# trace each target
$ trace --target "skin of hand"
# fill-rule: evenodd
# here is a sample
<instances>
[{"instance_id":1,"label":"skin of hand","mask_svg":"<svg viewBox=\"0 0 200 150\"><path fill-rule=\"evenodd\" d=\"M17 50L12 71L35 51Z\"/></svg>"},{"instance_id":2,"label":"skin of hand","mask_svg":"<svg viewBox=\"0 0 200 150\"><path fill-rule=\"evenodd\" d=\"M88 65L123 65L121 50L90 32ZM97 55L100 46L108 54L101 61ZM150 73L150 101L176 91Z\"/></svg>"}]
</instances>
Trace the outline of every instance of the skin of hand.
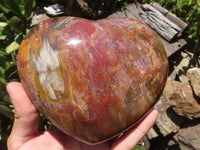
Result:
<instances>
[{"instance_id":1,"label":"skin of hand","mask_svg":"<svg viewBox=\"0 0 200 150\"><path fill-rule=\"evenodd\" d=\"M42 150L46 149L51 150L106 150L132 150L153 125L158 117L158 114L156 110L152 109L138 124L128 131L115 142L106 142L101 144L95 145L88 145L81 142L61 132L57 128L53 127L46 131L40 132L38 131L39 117L39 113L29 99L24 90L20 82L12 82L7 85L7 91L10 97L14 107L15 113L15 118L12 130L7 142L8 150Z\"/></svg>"}]
</instances>

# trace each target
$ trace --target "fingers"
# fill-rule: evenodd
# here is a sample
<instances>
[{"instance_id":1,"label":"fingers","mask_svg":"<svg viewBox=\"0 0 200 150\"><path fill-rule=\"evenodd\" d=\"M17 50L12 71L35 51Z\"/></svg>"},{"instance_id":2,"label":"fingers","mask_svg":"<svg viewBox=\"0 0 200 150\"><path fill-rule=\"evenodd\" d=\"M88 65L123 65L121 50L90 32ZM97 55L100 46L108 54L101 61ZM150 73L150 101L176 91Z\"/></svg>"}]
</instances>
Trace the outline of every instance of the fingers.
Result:
<instances>
[{"instance_id":1,"label":"fingers","mask_svg":"<svg viewBox=\"0 0 200 150\"><path fill-rule=\"evenodd\" d=\"M150 111L140 123L125 135L115 143L113 145L111 149L116 150L132 150L137 144L141 139L148 131L153 125L156 122L158 115L157 111L153 109L153 110Z\"/></svg>"},{"instance_id":2,"label":"fingers","mask_svg":"<svg viewBox=\"0 0 200 150\"><path fill-rule=\"evenodd\" d=\"M15 118L13 128L10 136L9 139L16 142L17 140L19 144L20 143L26 141L36 134L38 130L39 117L39 113L38 112L29 99L26 94L21 84L22 83L16 82L11 82L13 83L9 83L6 88L9 95L14 106L15 114Z\"/></svg>"}]
</instances>

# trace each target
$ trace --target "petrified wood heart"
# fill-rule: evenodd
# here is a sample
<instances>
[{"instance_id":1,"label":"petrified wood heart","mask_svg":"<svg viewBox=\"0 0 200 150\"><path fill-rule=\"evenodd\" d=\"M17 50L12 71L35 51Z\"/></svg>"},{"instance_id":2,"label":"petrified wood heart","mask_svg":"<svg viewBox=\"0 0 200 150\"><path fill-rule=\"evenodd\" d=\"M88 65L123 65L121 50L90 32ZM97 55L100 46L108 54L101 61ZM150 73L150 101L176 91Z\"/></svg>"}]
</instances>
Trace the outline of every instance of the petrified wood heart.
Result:
<instances>
[{"instance_id":1,"label":"petrified wood heart","mask_svg":"<svg viewBox=\"0 0 200 150\"><path fill-rule=\"evenodd\" d=\"M21 81L29 97L38 110L46 116L57 128L79 140L92 144L104 141L118 134L136 123L156 102L161 94L165 84L168 73L168 62L163 45L157 34L144 24L135 20L126 18L106 19L95 21L91 21L79 18L65 17L48 19L32 29L23 41L18 54L18 69Z\"/></svg>"}]
</instances>

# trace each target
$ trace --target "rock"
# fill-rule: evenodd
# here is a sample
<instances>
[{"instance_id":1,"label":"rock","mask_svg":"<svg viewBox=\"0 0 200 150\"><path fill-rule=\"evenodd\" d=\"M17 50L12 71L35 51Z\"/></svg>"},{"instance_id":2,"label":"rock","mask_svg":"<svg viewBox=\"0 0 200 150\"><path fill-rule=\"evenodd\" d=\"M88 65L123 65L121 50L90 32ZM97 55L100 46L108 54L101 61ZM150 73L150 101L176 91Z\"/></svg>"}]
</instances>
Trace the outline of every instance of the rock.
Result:
<instances>
[{"instance_id":1,"label":"rock","mask_svg":"<svg viewBox=\"0 0 200 150\"><path fill-rule=\"evenodd\" d=\"M176 140L174 138L175 133L171 133L173 134L170 134L167 136L166 137L160 136L151 140L150 141L150 148L147 150L180 150L179 147L178 143L179 144L180 143L176 142Z\"/></svg>"},{"instance_id":2,"label":"rock","mask_svg":"<svg viewBox=\"0 0 200 150\"><path fill-rule=\"evenodd\" d=\"M173 133L177 132L180 128L180 126L184 121L185 120L184 118L177 115L170 106L167 102L167 101L163 99L162 101L161 99L155 107L159 114L158 119L157 118L156 124L158 128L160 133L164 136L166 136L172 133ZM151 131L151 137L152 135L156 136L155 135L154 133L153 135Z\"/></svg>"},{"instance_id":3,"label":"rock","mask_svg":"<svg viewBox=\"0 0 200 150\"><path fill-rule=\"evenodd\" d=\"M196 118L200 117L200 106L196 99L194 98L192 89L191 88L189 83L188 82L186 83L180 83L182 84L179 88L169 95L169 102L172 106L175 111L178 115L183 116L190 119Z\"/></svg>"},{"instance_id":4,"label":"rock","mask_svg":"<svg viewBox=\"0 0 200 150\"><path fill-rule=\"evenodd\" d=\"M140 145L141 146L146 150L149 150L150 146L150 143L147 136L144 136L141 141L142 141Z\"/></svg>"},{"instance_id":5,"label":"rock","mask_svg":"<svg viewBox=\"0 0 200 150\"><path fill-rule=\"evenodd\" d=\"M173 137L172 136L167 145L168 148L165 150L180 150L180 148L179 144L175 138Z\"/></svg>"},{"instance_id":6,"label":"rock","mask_svg":"<svg viewBox=\"0 0 200 150\"><path fill-rule=\"evenodd\" d=\"M188 77L186 75L187 72L190 68L199 67L200 61L200 56L187 51L183 51L180 53L180 57L175 57L173 61L174 65L174 70L176 73L177 80L178 78L181 82L185 82L184 83L189 81Z\"/></svg>"},{"instance_id":7,"label":"rock","mask_svg":"<svg viewBox=\"0 0 200 150\"><path fill-rule=\"evenodd\" d=\"M157 101L163 91L168 74L168 60L162 42L157 35L147 25L135 20L126 18L108 19L93 21L72 17L57 17L45 21L34 27L22 43L18 55L18 69L19 75L29 97L41 113L42 113L58 128L64 132L82 141L93 144L103 141L118 134L138 121ZM29 60L31 64L29 67ZM31 79L29 81L28 75Z\"/></svg>"},{"instance_id":8,"label":"rock","mask_svg":"<svg viewBox=\"0 0 200 150\"><path fill-rule=\"evenodd\" d=\"M38 13L40 14L35 13L32 20L31 25L32 26L34 26L45 20L49 19L49 17L44 13Z\"/></svg>"},{"instance_id":9,"label":"rock","mask_svg":"<svg viewBox=\"0 0 200 150\"><path fill-rule=\"evenodd\" d=\"M200 97L200 68L192 68L188 70L186 76L187 74L187 76L189 79L193 90L196 96Z\"/></svg>"},{"instance_id":10,"label":"rock","mask_svg":"<svg viewBox=\"0 0 200 150\"><path fill-rule=\"evenodd\" d=\"M64 14L64 6L57 3L52 5L46 6L43 7L47 14L51 16L57 16L63 14Z\"/></svg>"},{"instance_id":11,"label":"rock","mask_svg":"<svg viewBox=\"0 0 200 150\"><path fill-rule=\"evenodd\" d=\"M191 57L193 57L193 55L189 53L190 54L183 52L181 52L182 59L178 65L174 67L176 68L175 69L177 73L178 79L182 82L188 82L188 78L186 76L186 72L189 68L189 64L190 64Z\"/></svg>"},{"instance_id":12,"label":"rock","mask_svg":"<svg viewBox=\"0 0 200 150\"><path fill-rule=\"evenodd\" d=\"M171 96L174 92L174 91L178 91L176 90L180 89L180 87L181 87L183 83L178 81L174 81L169 78L168 78L165 88L162 95L166 98L165 99L169 100Z\"/></svg>"},{"instance_id":13,"label":"rock","mask_svg":"<svg viewBox=\"0 0 200 150\"><path fill-rule=\"evenodd\" d=\"M159 136L157 132L156 132L154 128L151 128L146 135L149 140L154 139L152 138L157 138Z\"/></svg>"},{"instance_id":14,"label":"rock","mask_svg":"<svg viewBox=\"0 0 200 150\"><path fill-rule=\"evenodd\" d=\"M200 123L199 125L200 120L198 119L193 121L191 121L193 122L189 121L188 122L184 124L183 128L180 130L176 136L179 143L180 149L183 150L200 150Z\"/></svg>"},{"instance_id":15,"label":"rock","mask_svg":"<svg viewBox=\"0 0 200 150\"><path fill-rule=\"evenodd\" d=\"M155 106L155 109L158 111L159 115L156 124L158 128L160 133L164 136L166 136L172 133L176 133L180 128L180 127L185 120L186 119L182 117L177 115L173 110L171 106L168 101L169 98L172 93L178 89L181 85L181 83L179 82L169 80L169 78L168 78L164 91L158 102ZM152 138L157 136L156 135L153 130L152 132L151 129L149 133L148 132L148 137ZM159 134L158 132L157 134Z\"/></svg>"}]
</instances>

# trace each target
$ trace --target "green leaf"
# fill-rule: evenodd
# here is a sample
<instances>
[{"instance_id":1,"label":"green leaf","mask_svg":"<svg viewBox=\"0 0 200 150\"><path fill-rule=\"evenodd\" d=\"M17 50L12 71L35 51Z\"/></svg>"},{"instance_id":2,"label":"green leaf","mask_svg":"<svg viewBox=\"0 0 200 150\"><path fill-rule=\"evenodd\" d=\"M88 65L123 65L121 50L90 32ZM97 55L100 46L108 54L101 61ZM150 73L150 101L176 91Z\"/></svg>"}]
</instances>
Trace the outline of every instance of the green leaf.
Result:
<instances>
[{"instance_id":1,"label":"green leaf","mask_svg":"<svg viewBox=\"0 0 200 150\"><path fill-rule=\"evenodd\" d=\"M7 53L3 50L5 49L1 50L3 49L0 49L0 55L7 55Z\"/></svg>"},{"instance_id":2,"label":"green leaf","mask_svg":"<svg viewBox=\"0 0 200 150\"><path fill-rule=\"evenodd\" d=\"M4 40L8 37L6 35L0 35L0 40Z\"/></svg>"},{"instance_id":3,"label":"green leaf","mask_svg":"<svg viewBox=\"0 0 200 150\"><path fill-rule=\"evenodd\" d=\"M199 15L200 16L200 4L199 4L199 7L197 8L197 12L196 13L197 13L197 15ZM200 2L199 2L200 3ZM199 18L198 18L199 19Z\"/></svg>"},{"instance_id":4,"label":"green leaf","mask_svg":"<svg viewBox=\"0 0 200 150\"><path fill-rule=\"evenodd\" d=\"M24 32L25 28L23 23L19 17L15 16L14 16L8 21L8 25L13 29L11 30L15 30L14 31L19 33L20 32Z\"/></svg>"},{"instance_id":5,"label":"green leaf","mask_svg":"<svg viewBox=\"0 0 200 150\"><path fill-rule=\"evenodd\" d=\"M19 4L19 7L22 15L24 16L25 14L25 10L24 5Z\"/></svg>"},{"instance_id":6,"label":"green leaf","mask_svg":"<svg viewBox=\"0 0 200 150\"><path fill-rule=\"evenodd\" d=\"M3 84L7 82L6 79L0 76L0 87L1 85L2 84Z\"/></svg>"},{"instance_id":7,"label":"green leaf","mask_svg":"<svg viewBox=\"0 0 200 150\"><path fill-rule=\"evenodd\" d=\"M137 145L136 146L133 150L145 150L144 147Z\"/></svg>"},{"instance_id":8,"label":"green leaf","mask_svg":"<svg viewBox=\"0 0 200 150\"><path fill-rule=\"evenodd\" d=\"M15 41L19 44L21 44L21 43L23 39L23 35L24 34L20 33L15 37Z\"/></svg>"},{"instance_id":9,"label":"green leaf","mask_svg":"<svg viewBox=\"0 0 200 150\"><path fill-rule=\"evenodd\" d=\"M190 6L192 4L192 0L177 0L177 5L180 9L181 8L184 6Z\"/></svg>"},{"instance_id":10,"label":"green leaf","mask_svg":"<svg viewBox=\"0 0 200 150\"><path fill-rule=\"evenodd\" d=\"M9 9L8 9L4 6L1 4L0 5L0 11L2 11L4 13L8 14L9 13Z\"/></svg>"},{"instance_id":11,"label":"green leaf","mask_svg":"<svg viewBox=\"0 0 200 150\"><path fill-rule=\"evenodd\" d=\"M187 5L191 5L192 4L192 0L187 0Z\"/></svg>"},{"instance_id":12,"label":"green leaf","mask_svg":"<svg viewBox=\"0 0 200 150\"><path fill-rule=\"evenodd\" d=\"M4 13L0 13L0 21L3 22L7 22L8 19Z\"/></svg>"},{"instance_id":13,"label":"green leaf","mask_svg":"<svg viewBox=\"0 0 200 150\"><path fill-rule=\"evenodd\" d=\"M8 25L8 23L6 22L0 22L0 27L4 27Z\"/></svg>"},{"instance_id":14,"label":"green leaf","mask_svg":"<svg viewBox=\"0 0 200 150\"><path fill-rule=\"evenodd\" d=\"M0 115L2 115L9 118L12 118L14 114L12 111L13 110L3 105L0 105Z\"/></svg>"},{"instance_id":15,"label":"green leaf","mask_svg":"<svg viewBox=\"0 0 200 150\"><path fill-rule=\"evenodd\" d=\"M177 5L180 9L182 6L182 0L177 0Z\"/></svg>"},{"instance_id":16,"label":"green leaf","mask_svg":"<svg viewBox=\"0 0 200 150\"><path fill-rule=\"evenodd\" d=\"M13 42L8 46L6 47L6 51L8 54L18 49L20 45L15 41Z\"/></svg>"},{"instance_id":17,"label":"green leaf","mask_svg":"<svg viewBox=\"0 0 200 150\"><path fill-rule=\"evenodd\" d=\"M7 61L7 57L3 54L0 53L0 62L5 61Z\"/></svg>"},{"instance_id":18,"label":"green leaf","mask_svg":"<svg viewBox=\"0 0 200 150\"><path fill-rule=\"evenodd\" d=\"M32 18L33 10L36 6L35 0L24 0L26 1L25 4L24 9L25 7L25 18L29 19L31 16Z\"/></svg>"},{"instance_id":19,"label":"green leaf","mask_svg":"<svg viewBox=\"0 0 200 150\"><path fill-rule=\"evenodd\" d=\"M10 65L10 66L7 70L6 68L5 75L5 76L9 83L11 81L16 81L18 78L17 65Z\"/></svg>"},{"instance_id":20,"label":"green leaf","mask_svg":"<svg viewBox=\"0 0 200 150\"><path fill-rule=\"evenodd\" d=\"M0 67L0 87L2 84L6 83L7 80L5 79L5 69L2 68ZM0 92L2 92L1 90ZM1 93L0 94L1 94Z\"/></svg>"},{"instance_id":21,"label":"green leaf","mask_svg":"<svg viewBox=\"0 0 200 150\"><path fill-rule=\"evenodd\" d=\"M21 10L20 11L18 0L5 0L3 1L5 6L8 8L9 8L9 10L16 14L18 16L22 17Z\"/></svg>"}]
</instances>

